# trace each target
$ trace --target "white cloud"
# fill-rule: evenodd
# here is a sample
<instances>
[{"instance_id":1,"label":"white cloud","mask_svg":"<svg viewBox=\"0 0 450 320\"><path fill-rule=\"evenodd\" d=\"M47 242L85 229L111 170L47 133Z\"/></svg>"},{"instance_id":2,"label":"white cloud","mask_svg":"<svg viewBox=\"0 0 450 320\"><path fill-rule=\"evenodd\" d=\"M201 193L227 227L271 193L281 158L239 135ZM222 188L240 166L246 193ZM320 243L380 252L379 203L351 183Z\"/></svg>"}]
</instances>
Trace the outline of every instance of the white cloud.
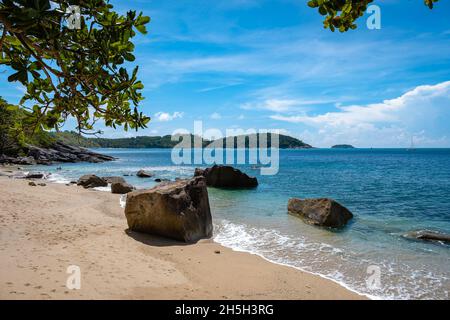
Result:
<instances>
[{"instance_id":1,"label":"white cloud","mask_svg":"<svg viewBox=\"0 0 450 320\"><path fill-rule=\"evenodd\" d=\"M181 118L185 115L183 114L185 113L176 111L177 112L173 112L172 114L164 112L157 112L154 116L157 121L164 122L171 121L178 118Z\"/></svg>"},{"instance_id":2,"label":"white cloud","mask_svg":"<svg viewBox=\"0 0 450 320\"><path fill-rule=\"evenodd\" d=\"M267 110L281 113L297 109L297 110L301 107L312 105L324 104L326 103L335 102L332 100L318 100L320 99L313 100L305 99L307 100L297 99L268 99L261 102L253 103L246 103L241 105L241 108L245 110Z\"/></svg>"},{"instance_id":3,"label":"white cloud","mask_svg":"<svg viewBox=\"0 0 450 320\"><path fill-rule=\"evenodd\" d=\"M361 105L341 106L337 107L338 111L315 115L302 114L294 115L288 115L278 114L270 116L272 119L286 122L306 124L315 130L306 130L303 135L309 137L310 141L322 146L335 143L354 143L364 146L406 146L413 135L424 146L450 145L450 128L448 124L450 117L450 81L432 85L419 86L397 98L365 106Z\"/></svg>"},{"instance_id":4,"label":"white cloud","mask_svg":"<svg viewBox=\"0 0 450 320\"><path fill-rule=\"evenodd\" d=\"M210 116L210 118L214 120L218 120L222 118L221 114L220 114L216 112L214 114L213 112Z\"/></svg>"}]
</instances>

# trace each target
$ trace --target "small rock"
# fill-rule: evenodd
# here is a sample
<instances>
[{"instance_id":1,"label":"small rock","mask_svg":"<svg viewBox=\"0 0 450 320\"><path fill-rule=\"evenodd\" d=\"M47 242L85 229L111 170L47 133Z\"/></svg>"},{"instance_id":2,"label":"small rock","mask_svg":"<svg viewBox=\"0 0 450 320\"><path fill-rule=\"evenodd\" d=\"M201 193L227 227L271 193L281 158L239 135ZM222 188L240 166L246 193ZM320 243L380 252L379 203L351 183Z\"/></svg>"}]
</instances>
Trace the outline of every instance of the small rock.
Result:
<instances>
[{"instance_id":1,"label":"small rock","mask_svg":"<svg viewBox=\"0 0 450 320\"><path fill-rule=\"evenodd\" d=\"M37 185L42 186L43 186L43 187L47 185L44 183L40 183Z\"/></svg>"},{"instance_id":2,"label":"small rock","mask_svg":"<svg viewBox=\"0 0 450 320\"><path fill-rule=\"evenodd\" d=\"M45 177L44 173L36 172L32 173L29 173L26 177L26 179L43 179Z\"/></svg>"},{"instance_id":3,"label":"small rock","mask_svg":"<svg viewBox=\"0 0 450 320\"><path fill-rule=\"evenodd\" d=\"M219 250L215 250L214 252L215 254L219 254L222 252Z\"/></svg>"},{"instance_id":4,"label":"small rock","mask_svg":"<svg viewBox=\"0 0 450 320\"><path fill-rule=\"evenodd\" d=\"M108 177L103 177L103 178L106 182L110 184L117 183L126 183L125 179L121 177L115 176L112 176Z\"/></svg>"},{"instance_id":5,"label":"small rock","mask_svg":"<svg viewBox=\"0 0 450 320\"><path fill-rule=\"evenodd\" d=\"M37 186L35 182L31 181L27 184L30 186Z\"/></svg>"},{"instance_id":6,"label":"small rock","mask_svg":"<svg viewBox=\"0 0 450 320\"><path fill-rule=\"evenodd\" d=\"M148 178L153 176L153 174L144 170L139 170L136 175L137 176L141 178Z\"/></svg>"},{"instance_id":7,"label":"small rock","mask_svg":"<svg viewBox=\"0 0 450 320\"><path fill-rule=\"evenodd\" d=\"M134 187L131 185L125 182L124 183L120 182L115 182L111 184L111 192L114 194L125 194L130 192L134 190Z\"/></svg>"},{"instance_id":8,"label":"small rock","mask_svg":"<svg viewBox=\"0 0 450 320\"><path fill-rule=\"evenodd\" d=\"M108 184L105 180L95 175L84 175L78 180L77 185L80 185L84 187L85 188L106 187Z\"/></svg>"}]
</instances>

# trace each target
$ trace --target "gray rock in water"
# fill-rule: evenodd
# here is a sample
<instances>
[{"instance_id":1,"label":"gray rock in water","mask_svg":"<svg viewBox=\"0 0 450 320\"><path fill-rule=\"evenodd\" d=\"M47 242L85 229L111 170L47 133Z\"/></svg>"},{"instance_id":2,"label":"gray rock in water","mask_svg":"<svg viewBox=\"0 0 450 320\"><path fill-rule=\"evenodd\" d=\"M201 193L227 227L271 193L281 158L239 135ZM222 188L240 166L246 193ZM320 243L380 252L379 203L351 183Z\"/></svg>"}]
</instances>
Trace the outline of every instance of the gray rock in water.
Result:
<instances>
[{"instance_id":1,"label":"gray rock in water","mask_svg":"<svg viewBox=\"0 0 450 320\"><path fill-rule=\"evenodd\" d=\"M110 184L117 183L121 183L126 184L126 180L124 178L117 176L111 176L109 177L103 177L103 178L106 182Z\"/></svg>"},{"instance_id":2,"label":"gray rock in water","mask_svg":"<svg viewBox=\"0 0 450 320\"><path fill-rule=\"evenodd\" d=\"M148 172L144 170L139 170L136 175L137 177L144 178L149 178L153 176L153 173Z\"/></svg>"},{"instance_id":3,"label":"gray rock in water","mask_svg":"<svg viewBox=\"0 0 450 320\"><path fill-rule=\"evenodd\" d=\"M166 237L187 242L197 241L202 238L207 238L212 236L213 227L207 190L204 178L200 177L196 178L161 184L149 190L136 191L128 193L125 212L129 228L132 230Z\"/></svg>"},{"instance_id":4,"label":"gray rock in water","mask_svg":"<svg viewBox=\"0 0 450 320\"><path fill-rule=\"evenodd\" d=\"M446 234L438 232L425 230L421 230L417 231L413 231L406 234L405 237L410 238L427 241L439 241L443 242L448 243L450 244L450 234Z\"/></svg>"},{"instance_id":5,"label":"gray rock in water","mask_svg":"<svg viewBox=\"0 0 450 320\"><path fill-rule=\"evenodd\" d=\"M77 185L83 186L85 188L104 187L108 185L108 183L103 179L95 175L85 175L81 177L80 177L77 183Z\"/></svg>"},{"instance_id":6,"label":"gray rock in water","mask_svg":"<svg viewBox=\"0 0 450 320\"><path fill-rule=\"evenodd\" d=\"M113 182L111 185L111 192L114 194L125 194L130 192L134 190L134 187L131 185L125 182Z\"/></svg>"},{"instance_id":7,"label":"gray rock in water","mask_svg":"<svg viewBox=\"0 0 450 320\"><path fill-rule=\"evenodd\" d=\"M246 174L237 169L230 166L214 165L213 167L205 169L201 169L197 168L195 170L194 176L205 176L207 186L221 188L232 188L236 189L243 188L254 188L258 186L258 180L254 177L250 177Z\"/></svg>"},{"instance_id":8,"label":"gray rock in water","mask_svg":"<svg viewBox=\"0 0 450 320\"><path fill-rule=\"evenodd\" d=\"M353 214L348 209L331 199L324 198L314 199L305 199L303 200L295 198L291 198L288 203L288 213L295 216L302 218L306 223L314 225L337 228L345 226L348 221L353 218Z\"/></svg>"}]
</instances>

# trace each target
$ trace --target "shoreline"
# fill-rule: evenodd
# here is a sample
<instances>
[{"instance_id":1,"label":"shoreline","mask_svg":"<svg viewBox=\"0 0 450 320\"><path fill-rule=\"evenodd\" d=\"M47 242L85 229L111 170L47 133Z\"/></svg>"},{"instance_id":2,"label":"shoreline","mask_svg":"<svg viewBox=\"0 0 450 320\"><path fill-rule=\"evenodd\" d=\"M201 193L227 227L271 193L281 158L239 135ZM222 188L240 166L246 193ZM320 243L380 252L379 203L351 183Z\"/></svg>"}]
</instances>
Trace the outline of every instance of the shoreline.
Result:
<instances>
[{"instance_id":1,"label":"shoreline","mask_svg":"<svg viewBox=\"0 0 450 320\"><path fill-rule=\"evenodd\" d=\"M367 299L367 297L354 292L333 280L289 266L273 262L257 254L233 250L208 239L187 245L183 243L128 231L125 217L119 203L120 196L46 181L47 186L28 187L28 180L0 177L0 186L4 191L0 197L0 236L2 243L0 269L0 299L221 299ZM82 286L80 290L68 290L64 284L68 275L65 270L69 264L79 265L82 273ZM0 167L0 171L8 170L14 167Z\"/></svg>"},{"instance_id":2,"label":"shoreline","mask_svg":"<svg viewBox=\"0 0 450 320\"><path fill-rule=\"evenodd\" d=\"M275 261L271 260L272 259L267 258L261 254L247 250L239 249L235 249L231 247L226 246L214 241L216 243L223 247L228 248L235 252L240 252L256 256L272 264L278 265L284 267L290 268L300 272L306 273L315 276L317 276L328 281L330 281L363 298L363 299L374 300L382 300L386 298L371 295L359 292L355 290L349 286L344 283L329 277L325 276L321 274L305 270L299 267L296 267L288 264Z\"/></svg>"}]
</instances>

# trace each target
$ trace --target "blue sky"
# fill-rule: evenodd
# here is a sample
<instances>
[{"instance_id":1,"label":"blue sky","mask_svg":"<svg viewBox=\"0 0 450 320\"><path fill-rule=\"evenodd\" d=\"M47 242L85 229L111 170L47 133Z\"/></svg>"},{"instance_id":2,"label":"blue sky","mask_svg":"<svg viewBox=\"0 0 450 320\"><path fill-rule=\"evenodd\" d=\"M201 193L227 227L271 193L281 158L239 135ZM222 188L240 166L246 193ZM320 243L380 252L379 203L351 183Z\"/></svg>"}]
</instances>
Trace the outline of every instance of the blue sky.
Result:
<instances>
[{"instance_id":1,"label":"blue sky","mask_svg":"<svg viewBox=\"0 0 450 320\"><path fill-rule=\"evenodd\" d=\"M421 0L396 0L374 1L381 8L382 30L369 30L366 26L367 16L360 19L357 30L342 34L323 29L321 16L314 10L307 7L305 0L160 0L156 1L130 0L126 2L111 0L117 10L137 9L152 17L149 34L136 40L136 63L140 65L140 76L145 86L142 110L153 118L148 128L136 135L156 135L169 134L181 127L193 131L193 121L202 120L205 128L278 129L320 148L339 143L350 143L360 147L404 147L409 145L412 136L419 147L450 147L450 81L450 1L442 0L430 11ZM4 72L0 94L13 103L18 101L22 89L16 84L8 84ZM100 127L107 137L131 136L137 133ZM69 122L66 127L74 126Z\"/></svg>"}]
</instances>

